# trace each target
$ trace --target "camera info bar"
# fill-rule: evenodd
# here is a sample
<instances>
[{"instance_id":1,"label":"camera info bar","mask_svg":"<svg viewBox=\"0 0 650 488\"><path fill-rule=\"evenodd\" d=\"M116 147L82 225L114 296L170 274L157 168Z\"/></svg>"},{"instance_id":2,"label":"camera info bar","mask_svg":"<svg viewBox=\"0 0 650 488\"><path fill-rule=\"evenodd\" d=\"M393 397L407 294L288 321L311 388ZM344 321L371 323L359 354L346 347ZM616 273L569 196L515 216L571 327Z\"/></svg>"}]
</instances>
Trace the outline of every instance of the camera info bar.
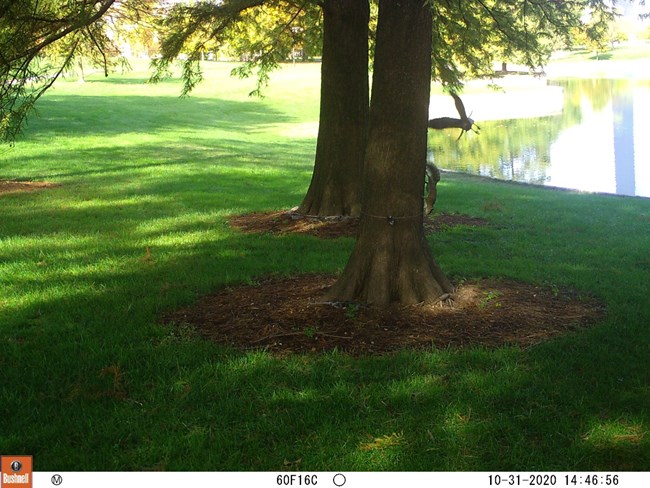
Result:
<instances>
[{"instance_id":1,"label":"camera info bar","mask_svg":"<svg viewBox=\"0 0 650 488\"><path fill-rule=\"evenodd\" d=\"M416 472L220 472L33 472L33 485L38 488L57 486L64 488L115 488L119 487L176 488L189 486L195 488L232 487L256 487L264 488L287 487L343 488L420 488L447 487L451 488L528 487L584 487L597 488L601 487L644 488L650 487L650 473L641 472ZM1 483L0 488L17 488L21 485Z\"/></svg>"}]
</instances>

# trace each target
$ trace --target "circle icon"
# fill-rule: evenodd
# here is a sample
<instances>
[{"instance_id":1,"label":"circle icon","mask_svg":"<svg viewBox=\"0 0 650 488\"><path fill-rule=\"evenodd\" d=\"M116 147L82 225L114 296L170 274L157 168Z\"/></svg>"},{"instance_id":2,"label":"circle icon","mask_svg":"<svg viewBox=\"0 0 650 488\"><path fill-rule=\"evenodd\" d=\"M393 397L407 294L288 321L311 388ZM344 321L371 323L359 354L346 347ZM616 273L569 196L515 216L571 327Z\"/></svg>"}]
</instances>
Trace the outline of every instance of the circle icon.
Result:
<instances>
[{"instance_id":1,"label":"circle icon","mask_svg":"<svg viewBox=\"0 0 650 488\"><path fill-rule=\"evenodd\" d=\"M63 480L62 476L58 474L56 474L52 476L51 481L53 485L58 486L62 484Z\"/></svg>"},{"instance_id":2,"label":"circle icon","mask_svg":"<svg viewBox=\"0 0 650 488\"><path fill-rule=\"evenodd\" d=\"M20 471L21 471L22 467L23 466L21 462L17 460L15 460L10 464L10 468L16 473Z\"/></svg>"},{"instance_id":3,"label":"circle icon","mask_svg":"<svg viewBox=\"0 0 650 488\"><path fill-rule=\"evenodd\" d=\"M338 488L339 487L343 486L346 482L346 477L341 473L337 473L339 474L334 475L333 480L334 486L335 484Z\"/></svg>"}]
</instances>

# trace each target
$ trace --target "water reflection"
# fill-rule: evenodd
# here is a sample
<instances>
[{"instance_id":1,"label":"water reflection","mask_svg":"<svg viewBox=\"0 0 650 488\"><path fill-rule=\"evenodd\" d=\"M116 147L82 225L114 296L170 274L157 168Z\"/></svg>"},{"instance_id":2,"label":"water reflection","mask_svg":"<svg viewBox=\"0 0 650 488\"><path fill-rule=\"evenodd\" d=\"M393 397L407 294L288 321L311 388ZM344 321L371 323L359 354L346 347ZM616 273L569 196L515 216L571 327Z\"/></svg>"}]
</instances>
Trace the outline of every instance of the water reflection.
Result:
<instances>
[{"instance_id":1,"label":"water reflection","mask_svg":"<svg viewBox=\"0 0 650 488\"><path fill-rule=\"evenodd\" d=\"M429 158L442 168L502 179L590 191L650 197L650 110L650 81L643 81L596 79L591 80L575 79L571 80L554 80L549 84L562 86L564 92L563 107L560 114L541 117L483 121L479 112L474 114L482 128L481 135L469 133L458 141L456 131L429 131Z\"/></svg>"},{"instance_id":2,"label":"water reflection","mask_svg":"<svg viewBox=\"0 0 650 488\"><path fill-rule=\"evenodd\" d=\"M614 150L616 193L626 195L635 195L635 166L634 151L635 147L634 134L634 121L633 90L618 91L613 88L612 95L613 129L614 137Z\"/></svg>"}]
</instances>

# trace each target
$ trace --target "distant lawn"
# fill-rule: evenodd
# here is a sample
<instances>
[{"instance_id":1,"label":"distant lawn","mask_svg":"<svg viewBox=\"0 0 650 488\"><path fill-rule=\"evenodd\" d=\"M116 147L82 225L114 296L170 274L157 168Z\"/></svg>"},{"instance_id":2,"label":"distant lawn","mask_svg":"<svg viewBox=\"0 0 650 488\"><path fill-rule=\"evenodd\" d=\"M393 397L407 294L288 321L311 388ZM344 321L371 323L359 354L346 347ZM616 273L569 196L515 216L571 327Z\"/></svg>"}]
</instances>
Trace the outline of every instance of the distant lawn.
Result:
<instances>
[{"instance_id":1,"label":"distant lawn","mask_svg":"<svg viewBox=\"0 0 650 488\"><path fill-rule=\"evenodd\" d=\"M620 45L602 51L597 53L596 51L587 49L581 49L573 51L555 59L554 62L574 62L589 61L608 60L617 61L643 59L650 59L650 43L636 45Z\"/></svg>"},{"instance_id":2,"label":"distant lawn","mask_svg":"<svg viewBox=\"0 0 650 488\"><path fill-rule=\"evenodd\" d=\"M180 99L178 80L148 86L146 72L60 83L44 98L20 143L0 154L0 179L46 180L61 186L34 192L0 195L0 345L0 453L34 454L35 470L284 470L290 465L305 470L649 470L650 460L650 200L574 193L445 174L439 188L439 211L484 217L493 225L482 228L458 227L431 237L431 245L442 267L456 281L481 277L508 277L559 290L566 286L598 296L608 305L607 319L591 328L529 349L518 348L406 351L388 356L353 358L340 353L275 357L263 351L244 353L201 341L191 327L170 328L159 324L160 314L191 303L203 293L272 275L340 272L352 248L352 238L327 241L308 236L247 235L229 228L225 217L237 213L288 208L299 203L310 181L318 110L318 64L288 66L274 77L263 101L247 97L254 83L228 77L230 65L210 64L205 82L191 98Z\"/></svg>"}]
</instances>

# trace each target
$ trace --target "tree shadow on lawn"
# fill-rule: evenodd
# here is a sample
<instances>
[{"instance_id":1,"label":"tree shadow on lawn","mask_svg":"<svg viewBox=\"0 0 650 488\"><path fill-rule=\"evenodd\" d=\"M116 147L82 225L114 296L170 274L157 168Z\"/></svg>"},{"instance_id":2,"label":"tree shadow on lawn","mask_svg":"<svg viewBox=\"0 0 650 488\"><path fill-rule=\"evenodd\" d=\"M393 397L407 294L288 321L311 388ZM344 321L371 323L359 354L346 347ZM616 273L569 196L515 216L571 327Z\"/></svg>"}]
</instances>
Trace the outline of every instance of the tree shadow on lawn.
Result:
<instances>
[{"instance_id":1,"label":"tree shadow on lawn","mask_svg":"<svg viewBox=\"0 0 650 488\"><path fill-rule=\"evenodd\" d=\"M157 314L194 301L198 293L280 269L301 271L317 262L327 270L351 249L348 241L322 241L303 236L282 237L227 234L218 240L208 232L189 246L172 242L154 244L149 255L140 243L147 239L210 229L212 223L170 223L151 234L141 222L112 222L108 213L102 217L106 237L116 231L132 233L132 240L107 253L92 242L52 252L51 263L72 266L81 256L89 264L86 272L46 273L36 280L44 291L50 286L79 287L78 295L34 303L30 320L22 323L12 317L12 338L1 364L6 375L22 378L22 386L3 404L9 412L20 411L22 415L7 415L0 421L25 434L2 442L9 449L37 453L43 469L72 469L81 462L88 469L171 469L222 470L453 470L644 469L648 468L648 428L650 424L647 391L649 366L645 345L629 330L616 330L611 326L581 332L531 349L467 347L357 356L334 352L277 357L267 352L239 352L207 343L190 329L154 325ZM96 269L103 258L130 255L130 261L110 271ZM74 216L88 232L95 209L79 210ZM33 363L25 364L17 350L37 347ZM108 381L102 371L118 367L124 380ZM606 433L611 424L620 425L623 433ZM620 358L631 354L640 356L633 364ZM487 300L488 311L498 311L493 300ZM75 444L73 452L62 438ZM24 254L9 259L31 259ZM322 256L333 256L324 264Z\"/></svg>"},{"instance_id":2,"label":"tree shadow on lawn","mask_svg":"<svg viewBox=\"0 0 650 488\"><path fill-rule=\"evenodd\" d=\"M94 198L107 200L89 208L56 207L44 216L39 227L28 230L35 239L34 247L3 253L3 259L43 270L32 277L11 277L17 287L41 294L7 313L2 334L8 339L0 363L3 373L23 381L1 404L11 415L1 416L0 432L20 432L24 434L2 439L8 450L37 453L41 469L155 469L184 470L189 465L195 470L554 470L646 470L650 465L650 371L646 336L609 318L605 324L532 347L480 347L481 341L435 349L430 341L407 353L408 343L387 354L343 354L346 338L336 351L279 355L272 354L279 337L263 336L254 346L266 346L266 350L241 352L203 340L199 327L188 322L173 327L155 323L160 314L197 302L197 297L219 288L278 273L324 273L343 266L351 247L350 239L323 241L307 236L244 235L227 230L225 221L213 213L202 218L173 220L178 211L203 210L198 200L184 192L193 176L185 173L179 181L144 181L134 192L165 195L160 201L131 203L139 218L120 218L119 188L101 189L114 176L110 172L98 178ZM318 341L318 328L308 329L315 318L313 314L290 325L296 338ZM475 312L497 313L506 306L505 297L483 294L484 308ZM367 311L347 304L338 311L337 321L361 321ZM215 174L214 178L233 189L222 205L236 205L237 177ZM268 317L244 301L230 301L232 306L264 322ZM62 231L80 236L78 245L50 246ZM2 216L19 222L27 217L16 200ZM289 301L276 290L297 291L290 281L276 280L275 300ZM122 383L107 378L102 371L122 371ZM120 244L97 246L115 239L115 234L131 236ZM252 208L253 202L241 195L240 208ZM253 185L263 182L265 175L253 175ZM207 204L218 205L218 194ZM69 290L65 297L54 291ZM208 191L210 181L199 192Z\"/></svg>"},{"instance_id":3,"label":"tree shadow on lawn","mask_svg":"<svg viewBox=\"0 0 650 488\"><path fill-rule=\"evenodd\" d=\"M87 272L65 278L69 285L85 289L82 296L38 304L38 316L14 328L36 330L48 348L34 351L38 358L21 377L26 398L18 391L5 406L24 413L11 421L26 436L5 446L38 453L42 469L70 469L82 461L90 469L185 469L204 470L458 470L647 469L649 413L644 385L649 376L618 362L618 356L643 350L626 331L585 331L533 349L475 347L443 349L425 348L416 353L354 356L338 352L276 356L267 352L239 352L211 345L198 337L196 329L165 327L157 330L150 325L158 310L193 300L197 289L215 285L195 282L196 269L237 270L244 276L264 271L250 267L251 254L280 253L291 259L307 253L324 253L310 238L279 239L234 235L219 243L237 253L215 254L215 245L209 238L168 260L174 245L156 247L149 256L138 246L115 251L134 256L129 267L110 273ZM48 442L46 432L28 419L36 409L52 434L75 442L74 453L69 452L64 442ZM11 356L16 343L10 341L4 372L18 374L26 366ZM627 428L635 437L600 432L611 423ZM30 387L58 399L45 410L38 395L29 395ZM86 245L76 250L92 264L103 257ZM119 368L120 381L106 381L107 368ZM35 349L34 337L27 333L20 347ZM62 420L51 407L59 402L68 414ZM100 421L106 427L89 432L86 425ZM648 368L646 356L634 368ZM337 241L326 241L323 246L337 248ZM29 384L36 378L48 385ZM615 344L606 337L616 332ZM303 240L304 248L291 243ZM175 227L161 232L174 234Z\"/></svg>"},{"instance_id":4,"label":"tree shadow on lawn","mask_svg":"<svg viewBox=\"0 0 650 488\"><path fill-rule=\"evenodd\" d=\"M648 411L644 409L643 392L631 391L620 385L606 389L595 384L603 379L591 371L589 361L608 361L612 373L617 352L598 359L588 352L576 362L559 361L553 346L525 354L513 349L430 352L353 359L343 354L277 359L261 354L232 358L221 371L219 387L207 378L195 378L192 385L206 385L213 398L219 398L212 421L217 423L209 449L219 469L322 470L393 470L397 471L446 470L623 470L648 469ZM609 437L614 446L607 446L607 440L594 447L593 432L611 421L624 425L630 422L637 433L637 438ZM570 347L584 347L584 342L576 338L563 342ZM190 393L185 403L189 415L194 408ZM171 456L167 469L181 469Z\"/></svg>"},{"instance_id":5,"label":"tree shadow on lawn","mask_svg":"<svg viewBox=\"0 0 650 488\"><path fill-rule=\"evenodd\" d=\"M243 102L214 98L166 96L116 95L97 96L67 95L51 95L38 102L40 117L33 120L28 131L24 135L25 140L58 137L62 135L81 136L99 135L106 136L135 133L143 134L164 132L187 133L209 129L229 131L244 134L254 134L276 124L294 121L292 117L259 101ZM70 105L76 107L75 111L70 110Z\"/></svg>"},{"instance_id":6,"label":"tree shadow on lawn","mask_svg":"<svg viewBox=\"0 0 650 488\"><path fill-rule=\"evenodd\" d=\"M83 186L98 186L99 197L112 198L123 192L129 193L120 182L137 184L132 191L142 193L187 191L192 188L208 191L211 184L213 193L218 194L219 187L240 184L240 192L249 192L248 199L252 204L264 189L270 187L278 189L278 194L285 193L287 188L295 188L294 192L303 192L302 187L308 184L310 165L313 161L314 144L310 141L281 141L259 144L228 138L214 139L192 137L179 144L175 141L165 144L147 142L125 147L115 146L87 148L76 150L73 157L76 162L70 169L70 155L64 152L53 154L45 152L30 155L23 163L30 165L38 164L48 179L71 179ZM224 206L226 202L215 202L217 208Z\"/></svg>"},{"instance_id":7,"label":"tree shadow on lawn","mask_svg":"<svg viewBox=\"0 0 650 488\"><path fill-rule=\"evenodd\" d=\"M329 276L312 278L307 276L290 282L270 281L259 287L245 287L214 297L215 302L206 304L208 315L196 315L187 310L172 320L189 322L202 329L206 336L247 349L265 347L282 352L338 349L359 353L392 351L405 347L429 347L433 343L441 347L464 345L496 346L506 344L529 345L567 331L599 321L603 307L594 300L571 291L548 289L509 282L475 284L444 300L458 299L458 306L452 315L442 313L433 306L380 312L353 303L318 305L326 291L319 283L332 284ZM41 216L49 223L61 221L77 224L77 233L99 232L106 235L131 236L125 243L140 235L140 256L162 253L169 259L182 252L184 234L199 230L199 237L215 239L215 252L234 257L247 255L244 243L241 248L229 246L226 230L213 213L209 216L191 215L186 220L174 215L179 207L186 215L192 206L201 211L218 205L216 199L226 208L247 204L242 198L241 183L236 176L225 174L214 177L217 183L202 181L197 184L195 174L186 174L152 181L137 181L136 193L155 196L155 200L110 202L110 198L129 196L129 191L122 187L92 195L103 204L92 203L86 208L82 205L62 210L56 207L43 210ZM306 242L288 240L284 243L298 243L293 256L284 249L267 248L256 261L254 252L250 257L258 268L270 257L284 269L307 271L317 265L326 270L320 242L307 254L302 249ZM25 221L33 210L18 207L6 217L17 222ZM178 251L158 243L167 235L177 235ZM83 256L67 249L67 262L72 266L76 256ZM214 270L227 269L234 273L225 260ZM438 324L451 321L457 325L441 329ZM346 255L340 254L333 262L343 263ZM46 224L38 229L42 233L48 233ZM239 303L256 304L240 308ZM291 292L302 293L298 299ZM305 265L299 265L299 255ZM227 304L236 306L232 311Z\"/></svg>"}]
</instances>

